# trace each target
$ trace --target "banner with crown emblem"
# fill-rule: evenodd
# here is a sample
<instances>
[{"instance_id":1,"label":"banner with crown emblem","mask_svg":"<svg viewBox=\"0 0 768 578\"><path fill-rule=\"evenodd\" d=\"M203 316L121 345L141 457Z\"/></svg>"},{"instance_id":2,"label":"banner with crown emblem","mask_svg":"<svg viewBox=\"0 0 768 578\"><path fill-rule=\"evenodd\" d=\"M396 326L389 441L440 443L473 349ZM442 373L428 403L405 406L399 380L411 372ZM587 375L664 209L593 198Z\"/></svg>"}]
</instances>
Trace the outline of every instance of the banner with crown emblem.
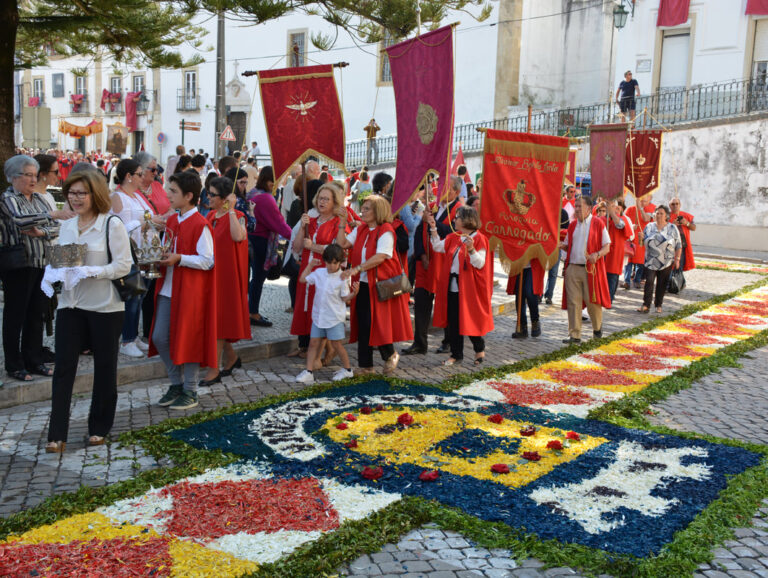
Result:
<instances>
[{"instance_id":1,"label":"banner with crown emblem","mask_svg":"<svg viewBox=\"0 0 768 578\"><path fill-rule=\"evenodd\" d=\"M481 210L482 231L488 236L492 250L498 247L503 267L511 275L516 275L532 260L537 259L545 269L549 269L559 258L559 231L562 190L569 153L568 138L493 130L488 130L485 137Z\"/></svg>"},{"instance_id":2,"label":"banner with crown emblem","mask_svg":"<svg viewBox=\"0 0 768 578\"><path fill-rule=\"evenodd\" d=\"M626 143L625 186L636 198L641 198L654 192L659 186L661 161L662 141L663 132L659 130L651 131L631 131L627 134Z\"/></svg>"}]
</instances>

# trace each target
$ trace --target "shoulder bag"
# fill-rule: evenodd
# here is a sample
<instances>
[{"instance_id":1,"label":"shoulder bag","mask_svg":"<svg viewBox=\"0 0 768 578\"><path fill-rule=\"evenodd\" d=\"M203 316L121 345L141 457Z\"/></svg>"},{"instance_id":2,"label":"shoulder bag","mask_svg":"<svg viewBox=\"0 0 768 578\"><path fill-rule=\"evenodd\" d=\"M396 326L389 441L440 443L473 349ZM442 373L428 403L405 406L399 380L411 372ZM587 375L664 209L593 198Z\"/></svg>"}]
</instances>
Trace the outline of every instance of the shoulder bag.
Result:
<instances>
[{"instance_id":1,"label":"shoulder bag","mask_svg":"<svg viewBox=\"0 0 768 578\"><path fill-rule=\"evenodd\" d=\"M133 261L130 272L125 276L118 279L113 279L112 282L116 289L122 301L127 301L133 297L144 295L147 291L147 288L138 266L132 242L129 237L129 242L132 260ZM109 221L115 216L113 215L107 219L106 230L106 235L108 263L112 263L112 258L109 243Z\"/></svg>"},{"instance_id":2,"label":"shoulder bag","mask_svg":"<svg viewBox=\"0 0 768 578\"><path fill-rule=\"evenodd\" d=\"M393 246L393 250L400 265L401 273L391 278L376 282L376 287L377 295L380 301L386 301L404 294L409 294L413 290L408 276L404 273L403 266L398 252L396 246Z\"/></svg>"}]
</instances>

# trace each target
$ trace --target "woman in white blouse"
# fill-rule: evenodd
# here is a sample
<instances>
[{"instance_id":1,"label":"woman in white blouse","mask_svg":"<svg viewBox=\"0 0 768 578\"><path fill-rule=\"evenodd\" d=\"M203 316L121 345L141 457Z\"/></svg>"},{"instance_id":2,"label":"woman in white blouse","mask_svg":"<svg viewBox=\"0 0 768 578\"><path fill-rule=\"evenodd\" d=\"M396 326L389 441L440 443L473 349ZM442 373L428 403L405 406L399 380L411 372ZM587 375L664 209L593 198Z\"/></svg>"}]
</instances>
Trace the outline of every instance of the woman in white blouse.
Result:
<instances>
[{"instance_id":1,"label":"woman in white blouse","mask_svg":"<svg viewBox=\"0 0 768 578\"><path fill-rule=\"evenodd\" d=\"M142 232L147 229L144 216L147 211L152 215L152 221L159 227L164 227L163 217L157 214L145 197L140 189L143 177L143 170L139 162L132 159L122 159L117 166L115 180L118 185L112 196L112 213L122 220L133 242L140 246ZM138 338L140 314L143 296L137 296L125 301L125 318L122 333L122 342L120 348L120 353L133 358L142 358L148 349L148 345Z\"/></svg>"},{"instance_id":2,"label":"woman in white blouse","mask_svg":"<svg viewBox=\"0 0 768 578\"><path fill-rule=\"evenodd\" d=\"M52 385L52 407L46 451L50 453L64 452L68 433L71 398L80 352L87 347L93 351L94 367L93 391L88 421L88 445L102 445L113 424L117 399L117 366L119 334L123 325L124 305L111 281L130 273L132 262L128 235L122 221L109 215L110 201L107 185L103 177L94 171L83 171L71 175L64 184L63 192L77 216L62 223L57 243L62 245L71 244L88 244L86 266L91 276L82 280L70 290L64 289L59 297L55 336L56 342L56 359ZM111 263L108 258L107 242L111 253Z\"/></svg>"}]
</instances>

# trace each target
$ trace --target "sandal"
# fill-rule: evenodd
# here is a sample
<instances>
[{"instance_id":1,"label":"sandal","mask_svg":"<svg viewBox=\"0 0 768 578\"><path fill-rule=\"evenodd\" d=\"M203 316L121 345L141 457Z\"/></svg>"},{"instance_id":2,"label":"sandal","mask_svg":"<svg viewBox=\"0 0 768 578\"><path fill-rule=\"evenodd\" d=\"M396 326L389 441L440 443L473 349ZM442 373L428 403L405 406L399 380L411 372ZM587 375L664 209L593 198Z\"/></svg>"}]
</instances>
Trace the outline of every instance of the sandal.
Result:
<instances>
[{"instance_id":1,"label":"sandal","mask_svg":"<svg viewBox=\"0 0 768 578\"><path fill-rule=\"evenodd\" d=\"M485 357L484 353L482 356L478 357L475 358L474 363L475 366L482 365L480 364L484 363Z\"/></svg>"},{"instance_id":2,"label":"sandal","mask_svg":"<svg viewBox=\"0 0 768 578\"><path fill-rule=\"evenodd\" d=\"M31 375L25 370L16 370L18 371L8 372L8 375L19 381L32 381L33 379Z\"/></svg>"},{"instance_id":3,"label":"sandal","mask_svg":"<svg viewBox=\"0 0 768 578\"><path fill-rule=\"evenodd\" d=\"M303 348L298 348L298 349L293 351L293 352L286 354L286 357L293 358L293 357L306 358L306 352L307 350Z\"/></svg>"},{"instance_id":4,"label":"sandal","mask_svg":"<svg viewBox=\"0 0 768 578\"><path fill-rule=\"evenodd\" d=\"M637 312L644 313L648 313L649 311L649 307L643 306L641 308L637 309Z\"/></svg>"},{"instance_id":5,"label":"sandal","mask_svg":"<svg viewBox=\"0 0 768 578\"><path fill-rule=\"evenodd\" d=\"M45 448L46 453L64 453L66 446L66 442L62 441L56 442L48 442Z\"/></svg>"},{"instance_id":6,"label":"sandal","mask_svg":"<svg viewBox=\"0 0 768 578\"><path fill-rule=\"evenodd\" d=\"M656 313L662 313L662 307L656 307Z\"/></svg>"},{"instance_id":7,"label":"sandal","mask_svg":"<svg viewBox=\"0 0 768 578\"><path fill-rule=\"evenodd\" d=\"M442 365L447 366L452 366L460 361L453 358L449 358L442 363Z\"/></svg>"},{"instance_id":8,"label":"sandal","mask_svg":"<svg viewBox=\"0 0 768 578\"><path fill-rule=\"evenodd\" d=\"M53 377L54 370L42 364L41 364L27 371L33 374L40 375L46 377Z\"/></svg>"},{"instance_id":9,"label":"sandal","mask_svg":"<svg viewBox=\"0 0 768 578\"><path fill-rule=\"evenodd\" d=\"M104 445L105 443L105 438L101 436L93 435L87 439L87 445L90 446L97 446Z\"/></svg>"}]
</instances>

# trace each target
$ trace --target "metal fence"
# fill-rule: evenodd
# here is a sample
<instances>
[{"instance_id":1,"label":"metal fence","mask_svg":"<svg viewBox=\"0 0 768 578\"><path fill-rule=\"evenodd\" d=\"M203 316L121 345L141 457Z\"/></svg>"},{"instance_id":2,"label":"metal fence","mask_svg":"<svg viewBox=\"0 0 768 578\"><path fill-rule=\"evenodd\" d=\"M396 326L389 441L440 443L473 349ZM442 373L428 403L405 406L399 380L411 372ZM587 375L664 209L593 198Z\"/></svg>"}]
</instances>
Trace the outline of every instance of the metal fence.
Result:
<instances>
[{"instance_id":1,"label":"metal fence","mask_svg":"<svg viewBox=\"0 0 768 578\"><path fill-rule=\"evenodd\" d=\"M768 84L765 78L724 82L690 88L660 89L650 95L644 95L637 98L635 128L656 128L711 119L735 116L768 110ZM589 125L621 121L617 104L602 103L535 113L531 117L531 133L579 137L587 134ZM503 119L457 125L454 128L454 151L461 144L463 151L468 152L482 150L484 135L476 129L483 128L521 132L527 131L528 118L526 114ZM378 155L370 151L367 140L349 141L346 145L346 165L352 167L397 161L397 135L377 138ZM649 114L643 115L645 109Z\"/></svg>"}]
</instances>

